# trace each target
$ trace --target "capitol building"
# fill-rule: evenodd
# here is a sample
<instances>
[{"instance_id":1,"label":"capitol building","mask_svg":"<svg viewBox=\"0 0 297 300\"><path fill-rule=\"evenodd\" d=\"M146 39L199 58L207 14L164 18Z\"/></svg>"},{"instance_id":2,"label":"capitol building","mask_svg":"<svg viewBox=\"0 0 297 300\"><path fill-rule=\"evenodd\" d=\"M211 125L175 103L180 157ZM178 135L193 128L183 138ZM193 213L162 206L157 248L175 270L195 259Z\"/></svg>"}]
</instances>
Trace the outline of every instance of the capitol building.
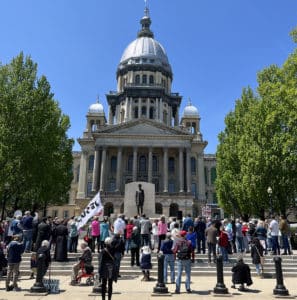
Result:
<instances>
[{"instance_id":1,"label":"capitol building","mask_svg":"<svg viewBox=\"0 0 297 300\"><path fill-rule=\"evenodd\" d=\"M99 190L104 208L104 215L124 212L125 185L132 182L147 182L154 185L155 199L155 215L175 216L179 213L197 215L202 213L202 208L206 206L216 207L216 197L214 183L216 175L216 164L215 155L206 155L205 150L207 144L200 129L200 117L198 109L189 100L183 111L181 111L182 97L179 93L171 90L173 78L172 68L164 47L156 40L150 27L151 20L147 7L140 22L141 26L136 39L129 44L124 50L116 71L117 86L115 91L110 92L106 95L109 111L105 113L103 105L99 101L89 106L86 117L86 127L78 141L82 151L73 153L73 170L74 176L70 193L69 205L64 207L62 213L54 208L53 214L62 214L61 217L68 217L79 212Z\"/></svg>"}]
</instances>

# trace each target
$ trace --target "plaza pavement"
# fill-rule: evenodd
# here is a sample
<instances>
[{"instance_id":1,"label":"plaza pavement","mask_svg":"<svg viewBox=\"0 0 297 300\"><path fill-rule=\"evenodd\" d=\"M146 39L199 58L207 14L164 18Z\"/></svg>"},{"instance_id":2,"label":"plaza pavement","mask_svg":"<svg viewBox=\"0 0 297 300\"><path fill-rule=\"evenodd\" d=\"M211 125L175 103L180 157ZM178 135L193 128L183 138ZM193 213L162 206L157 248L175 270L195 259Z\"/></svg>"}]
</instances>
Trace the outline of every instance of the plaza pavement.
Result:
<instances>
[{"instance_id":1,"label":"plaza pavement","mask_svg":"<svg viewBox=\"0 0 297 300\"><path fill-rule=\"evenodd\" d=\"M167 287L172 296L152 296L153 290L157 282L155 277L149 282L142 282L140 277L131 277L125 276L116 283L114 283L114 293L112 297L113 300L146 300L151 299L156 300L168 298L174 300L199 299L228 298L244 300L259 299L263 300L270 299L274 299L273 290L276 285L276 279L263 279L256 277L252 278L254 283L247 292L241 292L231 288L231 277L224 277L225 284L229 291L230 295L216 297L212 292L216 284L216 277L196 277L192 278L191 288L193 292L189 294L185 292L184 282L182 285L180 294L174 294L175 284L168 284ZM79 300L84 299L97 300L101 299L101 295L91 296L93 287L84 285L83 283L79 286L69 286L70 278L65 276L53 277L60 280L60 294L48 294L47 296L37 295L36 296L30 295L25 296L29 291L35 281L24 278L19 282L19 286L23 289L19 292L7 292L4 288L5 282L2 278L0 281L0 300L17 300L21 299L36 300L42 299L55 300ZM285 298L292 298L297 297L297 286L296 278L284 278L284 285L289 290L290 296Z\"/></svg>"}]
</instances>

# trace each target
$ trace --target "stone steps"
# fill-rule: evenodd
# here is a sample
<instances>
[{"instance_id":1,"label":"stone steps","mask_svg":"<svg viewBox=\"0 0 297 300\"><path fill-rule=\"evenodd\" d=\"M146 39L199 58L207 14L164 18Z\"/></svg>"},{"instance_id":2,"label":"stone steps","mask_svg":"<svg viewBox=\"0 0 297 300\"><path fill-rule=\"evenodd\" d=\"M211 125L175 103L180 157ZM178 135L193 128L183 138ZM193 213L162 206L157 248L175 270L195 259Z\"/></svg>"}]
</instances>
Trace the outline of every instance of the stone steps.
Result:
<instances>
[{"instance_id":1,"label":"stone steps","mask_svg":"<svg viewBox=\"0 0 297 300\"><path fill-rule=\"evenodd\" d=\"M207 255L196 255L194 264L192 262L192 270L191 272L192 276L216 276L216 265L214 264L209 265L207 262ZM72 266L78 259L80 255L79 253L75 254L71 253L68 257L70 261L66 262L57 262L53 261L51 265L51 275L55 276L62 275L71 275L72 270ZM286 256L282 256L282 268L284 277L297 277L297 255L290 255ZM140 268L135 266L133 267L130 266L130 254L123 256L120 272L122 276L138 276L142 274ZM275 270L273 256L267 255L265 262L264 271L265 277L275 277ZM26 276L30 274L30 254L24 253L20 268L21 274L22 275ZM231 276L231 269L236 261L236 255L229 255L230 262L231 263L224 265L224 272L225 276ZM157 255L153 252L152 257L153 270L151 270L151 274L153 277L157 277ZM255 268L249 254L244 254L244 261L251 267L252 275L256 275ZM97 253L93 255L93 264L96 272L98 264L98 257Z\"/></svg>"}]
</instances>

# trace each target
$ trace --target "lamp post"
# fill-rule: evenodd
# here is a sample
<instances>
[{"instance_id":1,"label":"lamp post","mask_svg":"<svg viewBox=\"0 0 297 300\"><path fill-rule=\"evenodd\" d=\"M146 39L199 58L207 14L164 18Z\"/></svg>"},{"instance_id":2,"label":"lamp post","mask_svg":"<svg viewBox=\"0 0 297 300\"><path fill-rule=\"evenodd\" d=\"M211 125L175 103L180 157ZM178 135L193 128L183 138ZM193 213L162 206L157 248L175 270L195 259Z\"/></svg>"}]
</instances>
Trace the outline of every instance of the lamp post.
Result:
<instances>
[{"instance_id":1,"label":"lamp post","mask_svg":"<svg viewBox=\"0 0 297 300\"><path fill-rule=\"evenodd\" d=\"M5 210L7 197L8 191L10 186L9 183L5 183L4 188L2 203L1 219L3 222Z\"/></svg>"},{"instance_id":2,"label":"lamp post","mask_svg":"<svg viewBox=\"0 0 297 300\"><path fill-rule=\"evenodd\" d=\"M272 200L272 195L273 191L271 187L269 186L267 189L267 191L269 198L270 210L269 208L270 212L270 217L271 217L273 213Z\"/></svg>"}]
</instances>

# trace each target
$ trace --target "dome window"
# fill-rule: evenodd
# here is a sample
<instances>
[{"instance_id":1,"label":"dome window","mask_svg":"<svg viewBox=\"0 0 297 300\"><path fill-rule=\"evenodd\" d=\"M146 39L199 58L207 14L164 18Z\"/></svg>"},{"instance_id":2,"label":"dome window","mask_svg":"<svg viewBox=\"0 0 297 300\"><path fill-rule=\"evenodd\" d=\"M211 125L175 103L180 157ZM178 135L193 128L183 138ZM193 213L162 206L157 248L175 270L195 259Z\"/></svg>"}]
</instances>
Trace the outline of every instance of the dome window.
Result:
<instances>
[{"instance_id":1,"label":"dome window","mask_svg":"<svg viewBox=\"0 0 297 300\"><path fill-rule=\"evenodd\" d=\"M148 61L146 60L148 59L144 58L141 60L145 63Z\"/></svg>"},{"instance_id":2,"label":"dome window","mask_svg":"<svg viewBox=\"0 0 297 300\"><path fill-rule=\"evenodd\" d=\"M135 78L135 82L136 84L140 84L140 75L136 75Z\"/></svg>"},{"instance_id":3,"label":"dome window","mask_svg":"<svg viewBox=\"0 0 297 300\"><path fill-rule=\"evenodd\" d=\"M154 77L155 76L151 75L149 77L149 82L150 84L154 84Z\"/></svg>"},{"instance_id":4,"label":"dome window","mask_svg":"<svg viewBox=\"0 0 297 300\"><path fill-rule=\"evenodd\" d=\"M141 109L141 116L146 116L146 114L147 110L145 106L144 105Z\"/></svg>"},{"instance_id":5,"label":"dome window","mask_svg":"<svg viewBox=\"0 0 297 300\"><path fill-rule=\"evenodd\" d=\"M137 119L138 117L138 107L135 107L134 110L134 118Z\"/></svg>"},{"instance_id":6,"label":"dome window","mask_svg":"<svg viewBox=\"0 0 297 300\"><path fill-rule=\"evenodd\" d=\"M142 78L142 82L143 84L147 84L147 75L143 75Z\"/></svg>"}]
</instances>

